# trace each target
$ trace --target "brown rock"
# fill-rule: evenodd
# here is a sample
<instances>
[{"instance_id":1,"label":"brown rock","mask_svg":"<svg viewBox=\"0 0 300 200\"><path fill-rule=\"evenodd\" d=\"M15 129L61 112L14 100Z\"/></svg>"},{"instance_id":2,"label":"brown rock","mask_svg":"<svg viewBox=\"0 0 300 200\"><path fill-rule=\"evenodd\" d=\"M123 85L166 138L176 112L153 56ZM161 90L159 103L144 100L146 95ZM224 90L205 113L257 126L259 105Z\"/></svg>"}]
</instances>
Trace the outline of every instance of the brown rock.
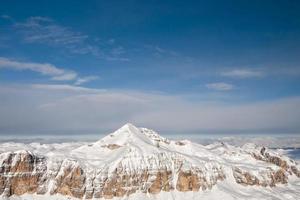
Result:
<instances>
[{"instance_id":1,"label":"brown rock","mask_svg":"<svg viewBox=\"0 0 300 200\"><path fill-rule=\"evenodd\" d=\"M273 187L277 185L276 184L280 183L283 184L287 183L287 178L286 171L282 169L280 169L277 171L270 170L269 173L269 180L260 179L257 177L246 171L243 171L237 167L233 169L233 175L237 183L244 185L248 185L253 186L253 185L262 186L264 187L269 186Z\"/></svg>"},{"instance_id":2,"label":"brown rock","mask_svg":"<svg viewBox=\"0 0 300 200\"><path fill-rule=\"evenodd\" d=\"M236 167L233 171L233 175L235 179L238 184L247 185L252 185L250 186L256 185L260 185L260 182L258 178L248 172L244 172L240 169Z\"/></svg>"},{"instance_id":3,"label":"brown rock","mask_svg":"<svg viewBox=\"0 0 300 200\"><path fill-rule=\"evenodd\" d=\"M189 191L199 191L201 184L199 177L195 174L190 171L184 172L185 171L180 171L178 175L178 177L176 187L177 190L180 191L184 192Z\"/></svg>"},{"instance_id":4,"label":"brown rock","mask_svg":"<svg viewBox=\"0 0 300 200\"><path fill-rule=\"evenodd\" d=\"M11 184L10 191L11 194L20 195L27 193L34 193L37 191L38 185L38 181L39 177L34 175L26 174L19 176L13 176L15 177L11 178L10 183Z\"/></svg>"},{"instance_id":5,"label":"brown rock","mask_svg":"<svg viewBox=\"0 0 300 200\"><path fill-rule=\"evenodd\" d=\"M59 193L63 195L73 196L77 198L82 198L85 192L84 181L85 183L85 176L83 170L78 166L77 166L73 168L69 167L65 169L64 168L64 172L63 176L58 177L57 182L57 188L51 193Z\"/></svg>"},{"instance_id":6,"label":"brown rock","mask_svg":"<svg viewBox=\"0 0 300 200\"><path fill-rule=\"evenodd\" d=\"M186 144L184 142L178 141L174 144L181 146L184 146Z\"/></svg>"},{"instance_id":7,"label":"brown rock","mask_svg":"<svg viewBox=\"0 0 300 200\"><path fill-rule=\"evenodd\" d=\"M286 184L287 182L287 177L284 170L282 169L279 170L272 174L272 185L274 185L274 187L277 183Z\"/></svg>"},{"instance_id":8,"label":"brown rock","mask_svg":"<svg viewBox=\"0 0 300 200\"><path fill-rule=\"evenodd\" d=\"M42 164L45 163L45 158L36 156L28 151L23 151L21 152L13 153L9 153L3 161L1 166L0 173L0 194L4 194L5 196L16 195L21 195L25 193L37 193L39 186L43 184L45 180L41 177L46 170L46 168L41 166L47 166Z\"/></svg>"},{"instance_id":9,"label":"brown rock","mask_svg":"<svg viewBox=\"0 0 300 200\"><path fill-rule=\"evenodd\" d=\"M289 166L288 166L286 161L281 158L276 156L271 156L267 151L266 153L266 148L264 147L260 150L260 154L258 156L256 153L252 153L252 155L255 159L264 161L272 163L284 169L285 170L287 170Z\"/></svg>"},{"instance_id":10,"label":"brown rock","mask_svg":"<svg viewBox=\"0 0 300 200\"><path fill-rule=\"evenodd\" d=\"M0 195L3 193L6 187L6 183L5 185L6 181L5 176L4 178L1 174L0 176Z\"/></svg>"},{"instance_id":11,"label":"brown rock","mask_svg":"<svg viewBox=\"0 0 300 200\"><path fill-rule=\"evenodd\" d=\"M85 193L85 199L92 199L94 194L94 189L90 189L92 190L86 190Z\"/></svg>"},{"instance_id":12,"label":"brown rock","mask_svg":"<svg viewBox=\"0 0 300 200\"><path fill-rule=\"evenodd\" d=\"M152 183L149 189L148 190L149 193L156 194L160 192L161 190L166 191L170 191L172 188L170 181L172 173L170 172L172 171L163 170L165 171L158 172L155 179Z\"/></svg>"},{"instance_id":13,"label":"brown rock","mask_svg":"<svg viewBox=\"0 0 300 200\"><path fill-rule=\"evenodd\" d=\"M300 170L295 166L291 166L291 169L294 174L298 177L300 178Z\"/></svg>"},{"instance_id":14,"label":"brown rock","mask_svg":"<svg viewBox=\"0 0 300 200\"><path fill-rule=\"evenodd\" d=\"M107 144L109 145L104 145L100 147L109 148L111 150L117 149L121 147L123 147L117 144Z\"/></svg>"}]
</instances>

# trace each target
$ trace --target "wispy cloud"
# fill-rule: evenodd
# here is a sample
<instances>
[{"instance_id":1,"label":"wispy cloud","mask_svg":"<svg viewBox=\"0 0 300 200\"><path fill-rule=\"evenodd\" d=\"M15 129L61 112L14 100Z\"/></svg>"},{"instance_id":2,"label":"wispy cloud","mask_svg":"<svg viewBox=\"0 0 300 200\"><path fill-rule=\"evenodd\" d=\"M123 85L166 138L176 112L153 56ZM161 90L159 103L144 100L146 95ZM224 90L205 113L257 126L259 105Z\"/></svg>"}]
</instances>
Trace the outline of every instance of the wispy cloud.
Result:
<instances>
[{"instance_id":1,"label":"wispy cloud","mask_svg":"<svg viewBox=\"0 0 300 200\"><path fill-rule=\"evenodd\" d=\"M156 57L160 58L169 57L183 59L185 61L189 61L189 62L194 59L193 58L188 56L183 55L180 53L176 51L169 49L164 48L158 45L157 45L148 44L144 45L145 49L149 50L151 54L152 54Z\"/></svg>"},{"instance_id":2,"label":"wispy cloud","mask_svg":"<svg viewBox=\"0 0 300 200\"><path fill-rule=\"evenodd\" d=\"M10 21L13 21L13 25L16 30L21 33L24 42L29 43L35 43L47 45L60 48L66 50L70 53L75 54L88 55L86 54L92 55L98 58L109 60L129 61L129 60L125 55L126 51L121 45L117 44L115 40L109 39L105 42L98 42L97 38L90 37L90 36L81 32L76 31L70 27L62 26L52 19L47 17L36 16L27 18L24 22L14 22L13 18L9 16L3 16L7 19L10 19Z\"/></svg>"},{"instance_id":3,"label":"wispy cloud","mask_svg":"<svg viewBox=\"0 0 300 200\"><path fill-rule=\"evenodd\" d=\"M204 85L209 89L211 89L221 91L228 91L233 89L235 87L231 84L230 84L222 82L219 82L215 83L211 83Z\"/></svg>"},{"instance_id":4,"label":"wispy cloud","mask_svg":"<svg viewBox=\"0 0 300 200\"><path fill-rule=\"evenodd\" d=\"M99 79L99 77L97 76L84 76L86 77L79 78L76 80L75 85L80 85L84 83Z\"/></svg>"},{"instance_id":5,"label":"wispy cloud","mask_svg":"<svg viewBox=\"0 0 300 200\"><path fill-rule=\"evenodd\" d=\"M79 32L75 32L69 28L65 27L55 24L53 20L49 18L41 17L30 17L24 22L15 24L16 27L22 29L22 30L24 34L24 39L26 42L30 42L45 43L52 45L76 45L84 43L88 36L83 34Z\"/></svg>"},{"instance_id":6,"label":"wispy cloud","mask_svg":"<svg viewBox=\"0 0 300 200\"><path fill-rule=\"evenodd\" d=\"M65 84L33 84L31 85L33 89L50 90L56 91L73 92L82 92L93 93L97 93L107 91L105 90L99 89L95 89L83 87L76 86Z\"/></svg>"},{"instance_id":7,"label":"wispy cloud","mask_svg":"<svg viewBox=\"0 0 300 200\"><path fill-rule=\"evenodd\" d=\"M53 80L58 81L75 81L74 85L79 85L98 79L98 76L88 76L80 77L77 72L71 70L67 70L61 67L58 67L52 64L46 63L25 62L7 58L3 57L0 57L0 69L5 69L3 68L20 71L28 70L39 73L43 75L48 76Z\"/></svg>"},{"instance_id":8,"label":"wispy cloud","mask_svg":"<svg viewBox=\"0 0 300 200\"><path fill-rule=\"evenodd\" d=\"M15 21L14 20L11 16L3 14L3 15L0 16L0 18L11 21Z\"/></svg>"},{"instance_id":9,"label":"wispy cloud","mask_svg":"<svg viewBox=\"0 0 300 200\"><path fill-rule=\"evenodd\" d=\"M221 75L226 77L237 78L243 79L244 78L257 78L265 76L263 72L259 70L245 69L232 69L234 70L225 71L221 72Z\"/></svg>"},{"instance_id":10,"label":"wispy cloud","mask_svg":"<svg viewBox=\"0 0 300 200\"><path fill-rule=\"evenodd\" d=\"M62 75L52 77L52 80L61 81L75 80L78 76L77 73L73 72L70 72L66 73Z\"/></svg>"},{"instance_id":11,"label":"wispy cloud","mask_svg":"<svg viewBox=\"0 0 300 200\"><path fill-rule=\"evenodd\" d=\"M0 57L0 68L4 68L22 71L27 70L37 72L43 75L51 76L53 80L58 80L62 81L69 80L73 80L77 78L77 73L69 70L65 70L48 63L40 63L26 62L22 62L2 57Z\"/></svg>"}]
</instances>

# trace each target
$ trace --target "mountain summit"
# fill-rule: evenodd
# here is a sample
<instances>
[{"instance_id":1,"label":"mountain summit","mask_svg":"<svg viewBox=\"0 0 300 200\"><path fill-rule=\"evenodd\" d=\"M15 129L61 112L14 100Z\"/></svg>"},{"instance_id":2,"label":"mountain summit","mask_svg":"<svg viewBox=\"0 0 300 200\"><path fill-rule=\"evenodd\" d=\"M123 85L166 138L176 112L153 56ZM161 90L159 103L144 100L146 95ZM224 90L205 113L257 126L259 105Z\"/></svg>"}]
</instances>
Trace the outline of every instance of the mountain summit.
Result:
<instances>
[{"instance_id":1,"label":"mountain summit","mask_svg":"<svg viewBox=\"0 0 300 200\"><path fill-rule=\"evenodd\" d=\"M98 141L98 143L102 143L105 144L109 143L113 143L121 145L131 144L133 145L139 143L146 143L151 144L151 138L146 135L145 132L155 132L148 129L140 129L133 125L134 124L127 123L119 129Z\"/></svg>"},{"instance_id":2,"label":"mountain summit","mask_svg":"<svg viewBox=\"0 0 300 200\"><path fill-rule=\"evenodd\" d=\"M300 173L299 166L296 162L276 151L250 144L238 148L227 144L217 143L205 146L187 140L181 141L175 141L166 139L154 131L146 128L140 128L128 123L119 129L96 142L75 147L66 145L58 148L57 144L51 145L28 145L18 146L10 143L12 151L0 153L0 194L4 197L9 197L13 195L22 196L30 194L37 195L46 199L54 197L65 198L96 199L101 198L110 199L116 197L134 199L154 198L159 199L219 199L221 194L226 199L246 199L250 196L254 199L260 199L262 195L278 199L296 199L300 186ZM282 194L283 188L291 192L286 195Z\"/></svg>"}]
</instances>

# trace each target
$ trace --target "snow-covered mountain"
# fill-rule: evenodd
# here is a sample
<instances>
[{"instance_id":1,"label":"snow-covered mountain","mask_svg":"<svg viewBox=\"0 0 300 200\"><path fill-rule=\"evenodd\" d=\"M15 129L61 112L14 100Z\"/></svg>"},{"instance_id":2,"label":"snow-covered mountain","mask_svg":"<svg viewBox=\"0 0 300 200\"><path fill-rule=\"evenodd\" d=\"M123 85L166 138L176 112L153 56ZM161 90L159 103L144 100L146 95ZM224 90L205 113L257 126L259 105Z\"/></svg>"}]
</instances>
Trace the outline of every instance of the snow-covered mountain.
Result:
<instances>
[{"instance_id":1,"label":"snow-covered mountain","mask_svg":"<svg viewBox=\"0 0 300 200\"><path fill-rule=\"evenodd\" d=\"M69 198L92 199L104 198L133 199L249 199L299 199L300 193L300 168L298 164L278 151L272 150L252 144L247 144L241 147L235 147L227 144L217 143L205 146L187 140L179 141L173 141L162 137L154 131L144 128L138 128L131 124L127 124L93 144L31 144L23 145L12 143L3 144L0 148L0 190L1 198L18 199L22 198L47 199L65 199Z\"/></svg>"}]
</instances>

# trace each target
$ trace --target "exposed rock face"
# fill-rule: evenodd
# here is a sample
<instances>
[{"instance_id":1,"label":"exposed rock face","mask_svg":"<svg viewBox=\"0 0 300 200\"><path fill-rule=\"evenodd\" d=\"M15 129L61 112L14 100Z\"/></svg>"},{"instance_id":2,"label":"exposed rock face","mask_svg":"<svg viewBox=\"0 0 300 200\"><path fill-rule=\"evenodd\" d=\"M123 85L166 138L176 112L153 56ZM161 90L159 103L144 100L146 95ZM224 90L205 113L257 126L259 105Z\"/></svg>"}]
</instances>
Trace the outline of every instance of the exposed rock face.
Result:
<instances>
[{"instance_id":1,"label":"exposed rock face","mask_svg":"<svg viewBox=\"0 0 300 200\"><path fill-rule=\"evenodd\" d=\"M277 183L286 184L288 179L288 177L285 170L281 169L277 171L276 172L271 174L272 182L271 186L275 186Z\"/></svg>"},{"instance_id":2,"label":"exposed rock face","mask_svg":"<svg viewBox=\"0 0 300 200\"><path fill-rule=\"evenodd\" d=\"M164 170L166 171L163 171L156 173L154 181L152 181L151 185L148 189L147 191L150 193L155 194L160 192L161 191L167 191L167 192L174 189L172 183L171 184L172 176L172 172L170 171Z\"/></svg>"},{"instance_id":3,"label":"exposed rock face","mask_svg":"<svg viewBox=\"0 0 300 200\"><path fill-rule=\"evenodd\" d=\"M284 184L288 183L288 175L294 174L298 177L300 177L300 172L296 164L293 160L287 160L284 158L271 152L267 148L263 147L258 151L254 150L250 152L253 158L257 160L266 162L274 164L278 168L276 169L267 168L263 173L257 174L253 174L249 172L236 167L233 168L233 174L235 179L237 183L245 185L250 185L265 186L263 187L269 186L273 187L279 184Z\"/></svg>"},{"instance_id":4,"label":"exposed rock face","mask_svg":"<svg viewBox=\"0 0 300 200\"><path fill-rule=\"evenodd\" d=\"M162 191L168 192L175 189L175 188L179 191L185 192L186 191L199 191L200 187L203 190L210 188L219 180L223 180L226 176L221 172L216 176L211 176L210 180L205 180L203 173L196 172L194 173L190 171L187 172L181 171L178 174L178 179L175 186L173 183L174 174L170 171L161 169L158 172L145 170L141 173L135 174L123 174L119 171L114 172L110 177L103 177L99 179L96 178L94 181L94 187L95 185L93 196L92 193L84 197L89 198L93 197L98 198L104 197L109 199L115 197L121 197L127 195L127 196L138 191L146 193L156 194Z\"/></svg>"},{"instance_id":5,"label":"exposed rock face","mask_svg":"<svg viewBox=\"0 0 300 200\"><path fill-rule=\"evenodd\" d=\"M283 172L287 172L291 174L293 173L298 177L300 177L300 171L297 167L295 162L291 160L289 165L287 162L287 161L280 157L276 155L270 155L272 154L266 151L268 150L264 147L262 147L259 154L255 152L252 153L252 155L255 159L267 162L272 163L276 165L282 169L280 173L277 174L277 176L280 176ZM279 181L282 183L287 182L285 181Z\"/></svg>"},{"instance_id":6,"label":"exposed rock face","mask_svg":"<svg viewBox=\"0 0 300 200\"><path fill-rule=\"evenodd\" d=\"M266 152L266 148L264 147L262 147L260 151L260 154L253 153L253 157L259 160L261 160L272 163L286 170L288 168L287 163L286 161L281 159L281 158L277 156L273 156L269 154L271 153Z\"/></svg>"},{"instance_id":7,"label":"exposed rock face","mask_svg":"<svg viewBox=\"0 0 300 200\"><path fill-rule=\"evenodd\" d=\"M185 192L188 191L199 191L201 183L200 182L199 177L195 174L194 174L190 171L186 172L180 171L178 175L178 181L177 179L176 189L179 191Z\"/></svg>"},{"instance_id":8,"label":"exposed rock face","mask_svg":"<svg viewBox=\"0 0 300 200\"><path fill-rule=\"evenodd\" d=\"M121 147L120 145L116 144L107 144L109 145L104 145L101 147L107 148L111 150L117 149Z\"/></svg>"},{"instance_id":9,"label":"exposed rock face","mask_svg":"<svg viewBox=\"0 0 300 200\"><path fill-rule=\"evenodd\" d=\"M252 175L248 172L244 172L240 169L238 168L234 168L233 171L233 175L237 183L245 185L258 185L260 184L260 180L259 182L258 178L253 175Z\"/></svg>"},{"instance_id":10,"label":"exposed rock face","mask_svg":"<svg viewBox=\"0 0 300 200\"><path fill-rule=\"evenodd\" d=\"M170 191L176 189L183 192L190 191L196 191L208 189L217 183L218 180L222 181L225 177L221 169L213 168L212 175L208 177L199 169L193 169L185 171L179 170L183 162L177 161L176 168L180 171L174 175L173 171L165 169L151 170L146 169L140 172L134 173L131 172L127 173L121 164L117 167L115 171L111 173L101 173L95 176L91 179L86 179L86 173L81 167L77 161L67 159L61 162L57 172L51 173L46 171L47 161L44 157L39 157L29 152L25 151L18 153L1 154L1 157L6 157L2 161L1 165L0 186L0 191L4 196L19 195L26 193L33 193L44 194L48 192L55 194L57 193L78 198L84 198L88 199L95 198L103 198L110 199L114 197L120 197L127 196L138 191L146 193L156 194L162 191ZM178 176L177 183L173 181L175 176ZM53 182L52 187L48 187L49 182Z\"/></svg>"},{"instance_id":11,"label":"exposed rock face","mask_svg":"<svg viewBox=\"0 0 300 200\"><path fill-rule=\"evenodd\" d=\"M222 170L215 168L215 174L212 176L208 176L210 177L205 176L203 172L199 170L195 172L191 171L181 171L178 173L178 177L176 187L177 190L182 192L193 191L199 191L199 189L205 190L207 189L211 189L213 185L214 185L218 182L216 181L221 181L225 179L225 175L222 171Z\"/></svg>"},{"instance_id":12,"label":"exposed rock face","mask_svg":"<svg viewBox=\"0 0 300 200\"><path fill-rule=\"evenodd\" d=\"M178 145L183 146L185 145L185 143L181 141L178 141L174 144Z\"/></svg>"},{"instance_id":13,"label":"exposed rock face","mask_svg":"<svg viewBox=\"0 0 300 200\"><path fill-rule=\"evenodd\" d=\"M300 170L295 166L291 166L291 169L294 174L298 177L300 178Z\"/></svg>"},{"instance_id":14,"label":"exposed rock face","mask_svg":"<svg viewBox=\"0 0 300 200\"><path fill-rule=\"evenodd\" d=\"M241 170L240 168L235 167L233 170L233 175L237 183L247 186L248 185L253 186L253 185L266 187L269 186L273 187L277 185L276 184L280 183L283 184L287 183L288 177L285 171L281 169L277 170L279 171L274 171L272 170L268 171L263 174L259 175L254 175L249 172Z\"/></svg>"},{"instance_id":15,"label":"exposed rock face","mask_svg":"<svg viewBox=\"0 0 300 200\"><path fill-rule=\"evenodd\" d=\"M5 194L3 195L9 196L14 194L17 195L21 195L25 193L40 193L39 187L42 186L45 181L43 176L46 171L45 158L37 156L28 151L20 151L22 152L10 153L12 152L2 154L0 155L1 159L0 168L0 194Z\"/></svg>"},{"instance_id":16,"label":"exposed rock face","mask_svg":"<svg viewBox=\"0 0 300 200\"><path fill-rule=\"evenodd\" d=\"M143 173L133 174L127 174L123 173L117 170L111 174L106 174L105 176L101 177L96 177L93 184L94 186L94 194L91 193L89 196L94 196L92 197L99 198L103 197L109 199L115 197L121 197L126 195L130 195L138 190L145 191L144 184L147 182L149 175L147 171L141 172Z\"/></svg>"},{"instance_id":17,"label":"exposed rock face","mask_svg":"<svg viewBox=\"0 0 300 200\"><path fill-rule=\"evenodd\" d=\"M64 195L73 196L77 198L81 198L84 196L85 190L85 184L84 186L85 180L85 175L82 169L77 164L73 165L68 162L64 162L62 165L61 170L55 179L56 187L55 189L51 191L52 194L57 193L63 194Z\"/></svg>"}]
</instances>

